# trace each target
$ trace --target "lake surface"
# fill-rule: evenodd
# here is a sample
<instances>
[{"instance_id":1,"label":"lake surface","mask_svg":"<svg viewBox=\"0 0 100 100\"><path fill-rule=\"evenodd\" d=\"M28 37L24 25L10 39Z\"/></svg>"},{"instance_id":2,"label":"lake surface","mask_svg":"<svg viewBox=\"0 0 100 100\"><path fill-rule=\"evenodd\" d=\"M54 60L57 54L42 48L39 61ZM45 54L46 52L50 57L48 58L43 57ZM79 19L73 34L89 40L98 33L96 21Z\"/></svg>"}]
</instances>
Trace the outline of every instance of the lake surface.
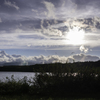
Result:
<instances>
[{"instance_id":1,"label":"lake surface","mask_svg":"<svg viewBox=\"0 0 100 100\"><path fill-rule=\"evenodd\" d=\"M33 72L0 72L0 80L4 82L4 81L8 80L5 78L7 77L11 79L11 76L14 75L14 79L17 80L24 78L26 75L29 80L31 77L35 77L35 73Z\"/></svg>"}]
</instances>

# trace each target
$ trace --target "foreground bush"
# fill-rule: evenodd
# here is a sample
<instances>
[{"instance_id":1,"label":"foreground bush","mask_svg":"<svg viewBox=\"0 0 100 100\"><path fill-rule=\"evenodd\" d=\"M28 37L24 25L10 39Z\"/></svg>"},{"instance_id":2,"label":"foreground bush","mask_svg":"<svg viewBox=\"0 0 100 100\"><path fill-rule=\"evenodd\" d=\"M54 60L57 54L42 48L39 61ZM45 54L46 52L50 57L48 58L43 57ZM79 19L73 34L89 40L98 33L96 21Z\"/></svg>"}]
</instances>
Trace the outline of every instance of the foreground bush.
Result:
<instances>
[{"instance_id":1,"label":"foreground bush","mask_svg":"<svg viewBox=\"0 0 100 100\"><path fill-rule=\"evenodd\" d=\"M14 95L27 94L31 95L48 96L66 96L74 94L96 94L100 93L100 71L95 68L90 66L91 67L84 66L86 67L80 67L82 68L73 65L73 64L69 66L66 64L67 67L62 66L62 64L53 64L52 71L48 72L42 70L44 69L40 69L38 74L35 75L35 78L33 78L27 79L26 75L23 79L17 81L15 80L13 74L11 77L11 79L10 79L7 77L5 82L0 82L0 94L3 95Z\"/></svg>"},{"instance_id":2,"label":"foreground bush","mask_svg":"<svg viewBox=\"0 0 100 100\"><path fill-rule=\"evenodd\" d=\"M66 75L62 77L63 76L56 74L58 75L55 75L51 76L51 74L44 73L37 75L35 78L31 79L28 80L27 77L25 77L22 79L18 81L15 80L13 76L12 77L11 79L7 78L8 79L4 82L0 82L0 94L6 94L11 95L18 94L16 95L22 94L39 95L61 95L63 96L67 94L82 93L99 93L100 91L99 92L100 84L100 76L96 77L94 76L90 76L86 77L84 74L83 76L77 75L76 76L70 75L71 76Z\"/></svg>"}]
</instances>

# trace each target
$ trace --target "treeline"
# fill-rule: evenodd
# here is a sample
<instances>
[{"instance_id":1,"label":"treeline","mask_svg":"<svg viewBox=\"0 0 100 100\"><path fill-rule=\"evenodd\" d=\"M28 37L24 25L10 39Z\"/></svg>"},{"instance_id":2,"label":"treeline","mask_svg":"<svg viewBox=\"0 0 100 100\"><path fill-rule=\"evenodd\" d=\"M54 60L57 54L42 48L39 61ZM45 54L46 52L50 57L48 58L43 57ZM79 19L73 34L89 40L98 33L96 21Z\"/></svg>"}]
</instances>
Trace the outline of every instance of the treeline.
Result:
<instances>
[{"instance_id":1,"label":"treeline","mask_svg":"<svg viewBox=\"0 0 100 100\"><path fill-rule=\"evenodd\" d=\"M11 66L13 65L9 66L2 66L0 67L0 71L10 71L25 72L41 72L42 71L46 72L50 72L57 71L55 70L61 68L61 70L65 72L67 70L74 70L72 71L77 72L79 69L79 71L82 70L83 71L86 67L91 68L95 70L99 71L100 67L100 61L95 61L97 62L81 62L67 63L61 64L63 63L57 63L43 64L30 65L18 66Z\"/></svg>"},{"instance_id":2,"label":"treeline","mask_svg":"<svg viewBox=\"0 0 100 100\"><path fill-rule=\"evenodd\" d=\"M8 77L6 82L0 82L0 94L22 94L37 95L41 95L48 96L46 95L53 96L67 96L73 94L75 95L80 94L99 94L100 92L100 61L96 62L87 62L81 63L83 62L73 63L69 63L63 64L59 63L49 64L38 65L30 66L23 66L26 67L31 67L34 72L36 73L35 78L32 78L28 80L27 77L24 77L22 80L16 81L12 75L11 79L9 79ZM17 65L16 67L18 67ZM21 67L23 67L22 65Z\"/></svg>"}]
</instances>

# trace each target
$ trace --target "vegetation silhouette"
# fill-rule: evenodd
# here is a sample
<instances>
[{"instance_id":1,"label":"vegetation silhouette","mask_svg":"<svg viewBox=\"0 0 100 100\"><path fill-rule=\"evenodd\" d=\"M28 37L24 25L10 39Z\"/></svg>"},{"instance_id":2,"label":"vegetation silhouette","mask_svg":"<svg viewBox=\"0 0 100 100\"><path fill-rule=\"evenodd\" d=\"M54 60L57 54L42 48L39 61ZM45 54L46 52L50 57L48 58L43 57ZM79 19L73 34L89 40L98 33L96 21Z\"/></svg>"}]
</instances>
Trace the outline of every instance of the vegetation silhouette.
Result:
<instances>
[{"instance_id":1,"label":"vegetation silhouette","mask_svg":"<svg viewBox=\"0 0 100 100\"><path fill-rule=\"evenodd\" d=\"M5 66L0 68L1 71L31 71L35 72L35 77L33 78L27 79L26 75L23 79L17 81L15 80L13 75L12 75L10 80L7 76L7 78L6 82L4 82L0 81L0 94L3 95L12 95L18 94L16 95L23 94L35 95L44 96L62 96L75 95L79 95L88 94L92 96L95 94L99 94L100 92L100 61L96 61L98 62L80 62L68 63L62 64L62 63L44 64L40 64L29 66ZM99 97L98 95L97 97Z\"/></svg>"}]
</instances>

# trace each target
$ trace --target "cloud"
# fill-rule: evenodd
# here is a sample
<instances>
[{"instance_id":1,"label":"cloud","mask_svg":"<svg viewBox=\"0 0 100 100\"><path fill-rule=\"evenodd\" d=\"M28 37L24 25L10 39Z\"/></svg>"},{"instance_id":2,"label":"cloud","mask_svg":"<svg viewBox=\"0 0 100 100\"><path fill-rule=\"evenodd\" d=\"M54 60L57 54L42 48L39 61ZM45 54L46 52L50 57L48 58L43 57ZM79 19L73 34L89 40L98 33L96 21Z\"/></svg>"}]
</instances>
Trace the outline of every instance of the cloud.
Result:
<instances>
[{"instance_id":1,"label":"cloud","mask_svg":"<svg viewBox=\"0 0 100 100\"><path fill-rule=\"evenodd\" d=\"M45 1L42 3L46 5L45 6L47 9L48 10L47 15L48 18L56 18L55 13L55 8L54 4L50 2Z\"/></svg>"},{"instance_id":2,"label":"cloud","mask_svg":"<svg viewBox=\"0 0 100 100\"><path fill-rule=\"evenodd\" d=\"M19 20L18 25L18 27L20 23L22 24L21 27L17 28L16 27L16 26L17 20L15 24L15 22L11 21L11 25L10 26L9 21L4 23L1 23L0 26L1 29L5 30L5 32L1 31L0 32L1 33L0 38L0 47L4 49L5 48L28 48L28 47L32 48L34 46L64 46L68 46L70 45L67 39L66 40L66 35L70 29L76 25L76 26L80 27L80 31L81 29L85 31L84 37L84 41L85 41L83 45L87 47L93 47L100 46L100 34L98 34L100 31L98 28L98 31L94 33L95 32L86 31L85 30L90 27L91 30L93 25L88 23L94 23L95 21L95 29L97 30L96 28L97 24L99 28L99 26L100 19L96 17L97 18L85 19L70 19L65 21L61 21L57 20L58 24L54 23L54 20L39 20L34 21L30 20L20 22ZM33 22L34 24L34 29L28 27L32 25L32 24ZM82 48L81 50L83 50L83 52L87 52L88 51L85 47L84 51ZM40 25L40 29L38 26L38 29L36 28L39 24ZM10 31L6 30L7 28L7 26ZM27 24L27 26L24 25ZM15 27L13 27L14 25ZM1 25L2 24L4 25ZM6 27L3 27L4 26Z\"/></svg>"},{"instance_id":3,"label":"cloud","mask_svg":"<svg viewBox=\"0 0 100 100\"><path fill-rule=\"evenodd\" d=\"M65 5L65 0L63 0L62 5L63 8Z\"/></svg>"},{"instance_id":4,"label":"cloud","mask_svg":"<svg viewBox=\"0 0 100 100\"><path fill-rule=\"evenodd\" d=\"M4 2L0 1L1 6L0 13L1 11L0 18L1 18L0 23L0 33L2 33L1 31L6 31L6 34L2 35L0 35L0 48L24 48L31 48L34 46L67 46L74 46L70 44L69 43L65 36L69 30L76 26L80 27L80 31L82 29L86 32L84 40L85 42L83 45L87 47L89 46L93 47L96 46L100 46L100 34L97 33L100 33L100 19L98 16L96 17L86 17L89 15L95 15L99 14L98 8L99 10L100 8L98 5L96 9L96 7L94 4L99 4L100 1L94 0L96 1L90 0L86 1L70 0L62 0L64 1L58 0L44 0L38 1L40 0L34 0L29 2L28 0L25 0L26 3L22 3L25 1L15 0L16 3L15 3L11 0L4 0ZM81 49L83 52L87 52L86 48L83 50L83 46ZM46 12L47 16L43 15L43 12ZM20 12L18 12L16 11L20 9L21 9ZM7 9L8 7L14 9ZM94 33L94 35L91 34ZM30 33L31 30L31 35ZM44 47L39 47L42 48ZM5 3L5 7L4 5Z\"/></svg>"},{"instance_id":5,"label":"cloud","mask_svg":"<svg viewBox=\"0 0 100 100\"><path fill-rule=\"evenodd\" d=\"M37 13L38 11L34 9L32 9L32 11Z\"/></svg>"},{"instance_id":6,"label":"cloud","mask_svg":"<svg viewBox=\"0 0 100 100\"><path fill-rule=\"evenodd\" d=\"M72 28L76 26L81 28L85 30L84 31L88 33L91 32L97 32L98 30L99 28L100 30L100 18L96 17L92 17L94 18L70 18L68 19L64 22L65 26L69 27L67 28Z\"/></svg>"},{"instance_id":7,"label":"cloud","mask_svg":"<svg viewBox=\"0 0 100 100\"><path fill-rule=\"evenodd\" d=\"M39 56L29 56L29 57L18 55L15 54L11 55L8 54L3 51L0 51L0 65L30 65L39 64L52 63L59 62L63 63L70 62L72 63L73 61L77 62L78 61L83 61L81 62L88 61L95 61L100 60L100 58L96 56L88 55L80 54L76 54L72 56L67 57L63 56L54 55L48 56L41 55Z\"/></svg>"},{"instance_id":8,"label":"cloud","mask_svg":"<svg viewBox=\"0 0 100 100\"><path fill-rule=\"evenodd\" d=\"M42 55L38 56L31 56L27 57L19 55L14 55L16 54L12 55L9 55L4 52L5 51L0 51L0 65L24 65L28 64L29 65L40 64L49 63L60 62L65 63L67 59L67 57L61 57L57 55L46 56Z\"/></svg>"},{"instance_id":9,"label":"cloud","mask_svg":"<svg viewBox=\"0 0 100 100\"><path fill-rule=\"evenodd\" d=\"M86 48L82 45L83 46L80 46L79 50L82 52L87 53L88 52L88 48Z\"/></svg>"},{"instance_id":10,"label":"cloud","mask_svg":"<svg viewBox=\"0 0 100 100\"><path fill-rule=\"evenodd\" d=\"M27 31L19 30L20 29L13 31L10 33L5 32L1 32L0 39L0 48L3 49L9 49L13 48L14 49L19 49L17 48L22 49L34 49L38 48L39 49L43 49L44 47L48 49L49 47L53 47L57 46L56 47L61 45L65 45L66 44L61 38L61 36L60 38L58 34L58 37L59 38L52 36L50 37L52 38L48 37L51 35L48 36L45 35L38 31L39 32L35 31ZM55 33L56 34L57 36L57 33Z\"/></svg>"},{"instance_id":11,"label":"cloud","mask_svg":"<svg viewBox=\"0 0 100 100\"><path fill-rule=\"evenodd\" d=\"M12 2L8 1L5 0L4 4L8 6L13 7L17 10L19 10L19 7L14 3L16 2L10 3Z\"/></svg>"},{"instance_id":12,"label":"cloud","mask_svg":"<svg viewBox=\"0 0 100 100\"><path fill-rule=\"evenodd\" d=\"M0 19L0 23L2 23L1 17Z\"/></svg>"},{"instance_id":13,"label":"cloud","mask_svg":"<svg viewBox=\"0 0 100 100\"><path fill-rule=\"evenodd\" d=\"M42 33L49 36L62 36L62 31L58 30L60 29L55 29L51 27L48 27L47 28L43 26L44 22L44 20L41 20L41 25ZM48 21L49 26L50 26L49 22Z\"/></svg>"},{"instance_id":14,"label":"cloud","mask_svg":"<svg viewBox=\"0 0 100 100\"><path fill-rule=\"evenodd\" d=\"M71 56L74 58L75 62L80 61L84 62L85 61L96 61L100 60L100 58L97 56L88 55L82 54L78 54Z\"/></svg>"}]
</instances>

